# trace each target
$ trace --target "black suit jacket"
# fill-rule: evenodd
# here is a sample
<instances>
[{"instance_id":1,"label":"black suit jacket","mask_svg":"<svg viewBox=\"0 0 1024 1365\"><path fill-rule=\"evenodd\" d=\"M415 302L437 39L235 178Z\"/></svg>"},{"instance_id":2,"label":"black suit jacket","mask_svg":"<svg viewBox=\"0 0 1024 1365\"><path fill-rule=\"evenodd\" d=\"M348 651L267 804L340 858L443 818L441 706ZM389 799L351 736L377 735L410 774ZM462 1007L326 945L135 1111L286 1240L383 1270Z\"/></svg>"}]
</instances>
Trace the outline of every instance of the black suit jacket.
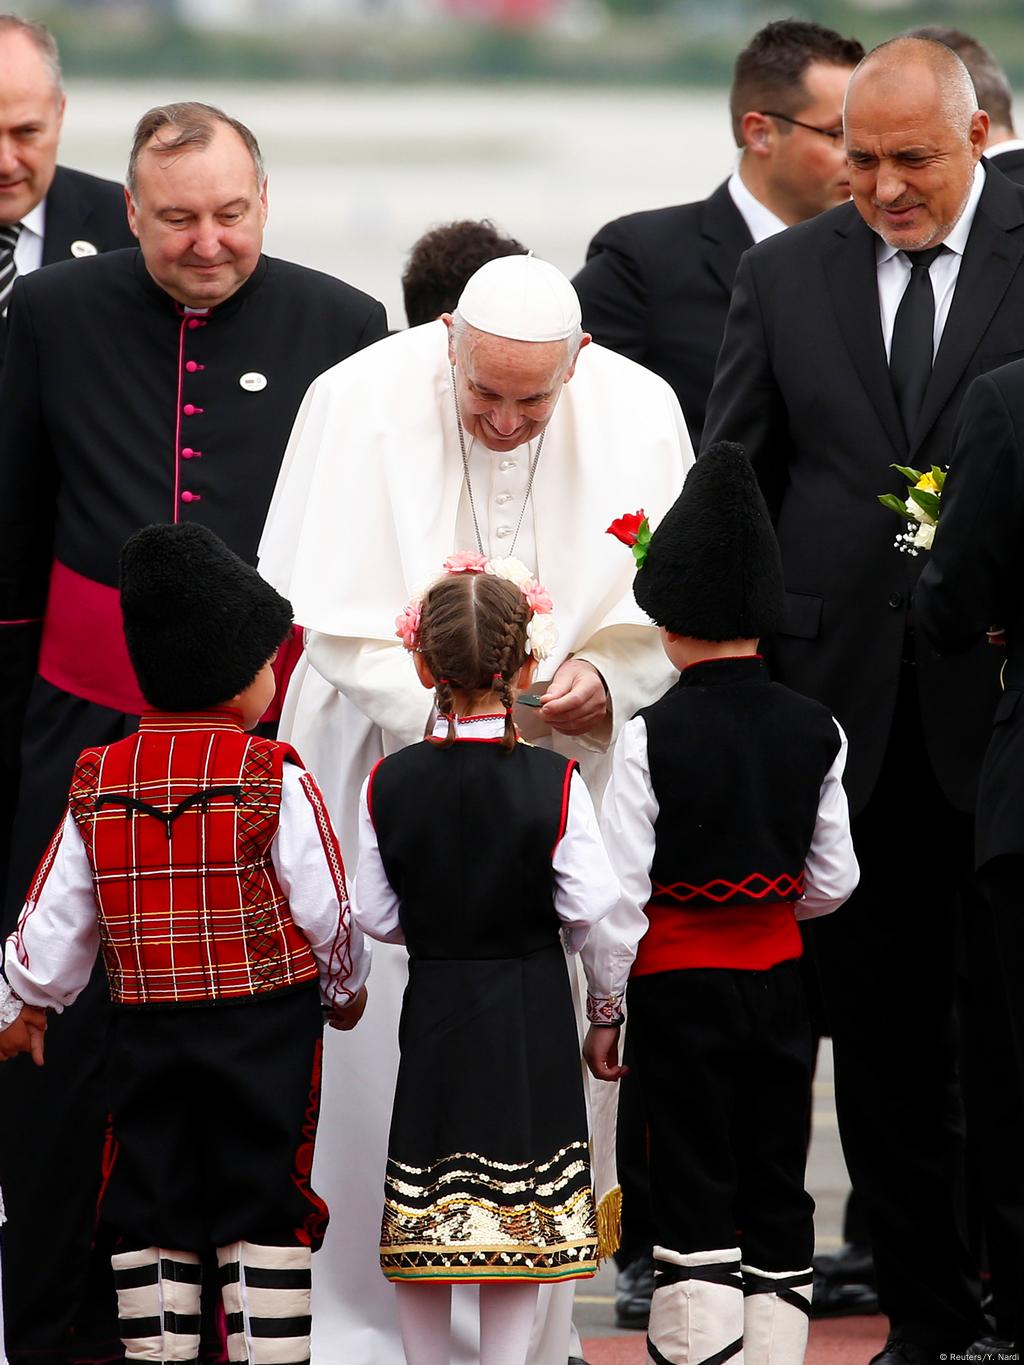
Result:
<instances>
[{"instance_id":1,"label":"black suit jacket","mask_svg":"<svg viewBox=\"0 0 1024 1365\"><path fill-rule=\"evenodd\" d=\"M603 227L589 245L586 264L573 281L582 302L584 328L600 343L644 365L665 379L677 393L694 446L697 450L736 271L743 252L753 244L749 230L724 183L705 201L628 215Z\"/></svg>"},{"instance_id":2,"label":"black suit jacket","mask_svg":"<svg viewBox=\"0 0 1024 1365\"><path fill-rule=\"evenodd\" d=\"M120 184L78 171L58 166L47 196L42 259L42 266L72 257L71 244L78 242L88 243L99 253L134 245L135 240L128 226L123 188ZM4 359L7 341L7 319L0 319L0 364Z\"/></svg>"},{"instance_id":3,"label":"black suit jacket","mask_svg":"<svg viewBox=\"0 0 1024 1365\"><path fill-rule=\"evenodd\" d=\"M1024 354L1024 189L989 171L975 217L917 429L907 441L891 385L879 315L875 236L850 203L762 243L745 255L739 270L705 428L704 443L725 438L747 446L774 515L783 558L788 603L783 630L772 643L773 666L779 679L830 706L850 737L847 787L855 809L863 806L875 784L886 748L898 687L912 591L923 560L893 550L899 519L878 505L877 494L907 487L890 466L895 462L920 468L949 464L956 415L967 386L976 375ZM973 809L978 774L998 689L996 652L982 643L954 658L941 658L917 639L917 679L929 755L945 795L962 810Z\"/></svg>"},{"instance_id":4,"label":"black suit jacket","mask_svg":"<svg viewBox=\"0 0 1024 1365\"><path fill-rule=\"evenodd\" d=\"M1014 149L986 158L992 166L996 167L1006 176L1017 183L1024 183L1024 149Z\"/></svg>"},{"instance_id":5,"label":"black suit jacket","mask_svg":"<svg viewBox=\"0 0 1024 1365\"><path fill-rule=\"evenodd\" d=\"M1020 704L1024 688L1024 362L1018 361L976 379L965 397L957 427L954 455L943 494L942 514L933 549L915 592L914 609L920 628L938 650L958 652L980 642L991 625L1005 626L1007 650L988 648L1004 665L1005 690L998 701L981 776L977 815L977 867L1000 855L1024 855L1024 708Z\"/></svg>"}]
</instances>

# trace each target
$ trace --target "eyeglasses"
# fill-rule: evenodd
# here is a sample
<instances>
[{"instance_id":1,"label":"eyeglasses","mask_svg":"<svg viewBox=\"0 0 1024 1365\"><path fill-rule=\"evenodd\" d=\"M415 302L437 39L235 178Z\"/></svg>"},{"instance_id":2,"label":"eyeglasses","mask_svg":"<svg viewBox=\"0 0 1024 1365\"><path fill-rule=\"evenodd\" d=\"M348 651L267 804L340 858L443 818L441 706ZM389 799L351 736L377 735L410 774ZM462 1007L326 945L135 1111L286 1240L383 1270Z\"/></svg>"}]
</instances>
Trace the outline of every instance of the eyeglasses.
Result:
<instances>
[{"instance_id":1,"label":"eyeglasses","mask_svg":"<svg viewBox=\"0 0 1024 1365\"><path fill-rule=\"evenodd\" d=\"M843 137L843 128L824 128L807 123L778 112L763 110L762 114L767 117L771 117L792 125L801 127L817 133L828 138L834 143L838 143Z\"/></svg>"}]
</instances>

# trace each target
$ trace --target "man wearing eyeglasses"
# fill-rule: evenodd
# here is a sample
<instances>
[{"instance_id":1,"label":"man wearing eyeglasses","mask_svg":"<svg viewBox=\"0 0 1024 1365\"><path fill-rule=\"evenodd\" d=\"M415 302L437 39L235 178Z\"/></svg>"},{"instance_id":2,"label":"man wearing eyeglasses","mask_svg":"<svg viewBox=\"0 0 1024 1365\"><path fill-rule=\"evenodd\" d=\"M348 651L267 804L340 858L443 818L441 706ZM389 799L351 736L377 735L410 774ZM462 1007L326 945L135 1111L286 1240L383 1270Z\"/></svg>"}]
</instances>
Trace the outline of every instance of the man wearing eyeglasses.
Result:
<instances>
[{"instance_id":1,"label":"man wearing eyeglasses","mask_svg":"<svg viewBox=\"0 0 1024 1365\"><path fill-rule=\"evenodd\" d=\"M959 1024L977 1029L973 1010L957 1018L954 987L962 942L971 998L990 997L992 1014L1011 1018L973 869L973 815L980 769L999 695L1000 652L980 638L961 654L939 658L919 629L913 588L929 552L900 554L892 543L902 524L878 505L878 495L908 487L894 466L925 471L949 465L965 391L973 378L1024 356L1024 190L983 160L990 124L962 60L940 41L903 37L878 46L849 81L843 120L853 201L751 249L740 263L705 425L704 441L733 440L746 446L775 519L786 584L784 620L768 649L774 678L829 705L850 739L845 784L862 881L832 928L811 932L833 1039L837 1112L847 1165L867 1222L881 1307L890 1318L890 1336L874 1365L931 1365L965 1352L986 1330L963 1215L963 1098L968 1128L1003 1125L984 1170L983 1197L1002 1215L999 1240L988 1243L993 1283L1007 1285L1018 1310L996 1320L1002 1340L1021 1345L1024 1235L1019 1094L1011 1068L992 1083L957 1065ZM978 556L994 555L989 527L976 519ZM988 1345L963 1358L999 1358Z\"/></svg>"},{"instance_id":2,"label":"man wearing eyeglasses","mask_svg":"<svg viewBox=\"0 0 1024 1365\"><path fill-rule=\"evenodd\" d=\"M737 169L706 201L631 214L603 227L589 245L586 264L574 281L582 305L585 325L596 340L660 374L675 390L697 449L736 272L742 252L757 242L847 200L850 194L842 135L842 104L848 77L864 53L860 43L814 23L783 19L761 29L737 58L730 97L731 122L739 156Z\"/></svg>"}]
</instances>

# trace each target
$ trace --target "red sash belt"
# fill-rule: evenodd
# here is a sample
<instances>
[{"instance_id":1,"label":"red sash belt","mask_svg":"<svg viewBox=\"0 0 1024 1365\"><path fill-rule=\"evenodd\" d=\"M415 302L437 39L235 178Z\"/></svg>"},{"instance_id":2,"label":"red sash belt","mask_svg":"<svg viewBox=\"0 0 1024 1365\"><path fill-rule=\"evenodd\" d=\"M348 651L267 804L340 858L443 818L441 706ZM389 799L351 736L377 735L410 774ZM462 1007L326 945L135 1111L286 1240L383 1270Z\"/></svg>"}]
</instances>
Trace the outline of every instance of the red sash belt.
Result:
<instances>
[{"instance_id":1,"label":"red sash belt","mask_svg":"<svg viewBox=\"0 0 1024 1365\"><path fill-rule=\"evenodd\" d=\"M139 689L125 641L118 590L87 578L54 560L44 620L38 671L48 683L80 698L120 712L138 715L149 708ZM302 649L301 628L295 627L280 649L274 670L277 678L277 693L263 720L277 721L285 689Z\"/></svg>"},{"instance_id":2,"label":"red sash belt","mask_svg":"<svg viewBox=\"0 0 1024 1365\"><path fill-rule=\"evenodd\" d=\"M645 910L650 927L639 945L631 974L635 976L692 968L725 968L764 971L780 962L801 956L802 943L792 901L764 905L695 909L648 904Z\"/></svg>"}]
</instances>

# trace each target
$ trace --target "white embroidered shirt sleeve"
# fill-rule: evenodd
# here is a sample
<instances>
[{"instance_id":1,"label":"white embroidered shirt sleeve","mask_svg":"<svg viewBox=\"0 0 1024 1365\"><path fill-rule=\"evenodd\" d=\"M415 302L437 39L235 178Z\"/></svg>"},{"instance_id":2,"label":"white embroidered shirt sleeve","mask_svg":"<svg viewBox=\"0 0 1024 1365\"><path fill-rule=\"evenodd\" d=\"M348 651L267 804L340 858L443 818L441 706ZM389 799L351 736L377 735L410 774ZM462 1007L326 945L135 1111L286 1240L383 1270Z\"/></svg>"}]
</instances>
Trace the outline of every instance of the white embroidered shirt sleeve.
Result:
<instances>
[{"instance_id":1,"label":"white embroidered shirt sleeve","mask_svg":"<svg viewBox=\"0 0 1024 1365\"><path fill-rule=\"evenodd\" d=\"M23 1003L4 979L0 976L0 1030L4 1030L14 1023L20 1015Z\"/></svg>"},{"instance_id":2,"label":"white embroidered shirt sleeve","mask_svg":"<svg viewBox=\"0 0 1024 1365\"><path fill-rule=\"evenodd\" d=\"M650 872L655 852L654 828L659 808L651 785L647 754L647 731L642 717L636 717L626 724L614 748L611 776L602 801L601 831L620 888L615 910L594 928L582 955L588 982L588 1018L594 1023L609 1023L621 1015L622 1001L636 949L648 926L645 910L651 894Z\"/></svg>"},{"instance_id":3,"label":"white embroidered shirt sleeve","mask_svg":"<svg viewBox=\"0 0 1024 1365\"><path fill-rule=\"evenodd\" d=\"M370 948L352 918L341 856L321 792L310 774L293 763L284 764L279 829L271 849L273 865L288 901L292 920L309 941L319 967L321 995L326 1005L346 1005L365 982L370 966Z\"/></svg>"},{"instance_id":4,"label":"white embroidered shirt sleeve","mask_svg":"<svg viewBox=\"0 0 1024 1365\"><path fill-rule=\"evenodd\" d=\"M555 908L563 927L562 934L566 951L571 954L580 952L593 926L613 910L617 901L618 886L601 835L592 800L580 773L576 771L571 776L565 831L554 852L552 862L555 878Z\"/></svg>"},{"instance_id":5,"label":"white embroidered shirt sleeve","mask_svg":"<svg viewBox=\"0 0 1024 1365\"><path fill-rule=\"evenodd\" d=\"M17 928L7 941L4 969L9 984L25 1003L58 1011L73 1003L90 978L100 941L97 910L91 869L85 847L73 816L68 812L61 828L60 839L36 901L25 903Z\"/></svg>"},{"instance_id":6,"label":"white embroidered shirt sleeve","mask_svg":"<svg viewBox=\"0 0 1024 1365\"><path fill-rule=\"evenodd\" d=\"M805 889L803 898L796 905L795 913L798 920L814 918L833 912L851 895L859 880L859 869L852 842L847 798L842 781L847 755L847 739L841 727L835 722L841 740L840 749L821 786L817 819L810 849L805 862Z\"/></svg>"},{"instance_id":7,"label":"white embroidered shirt sleeve","mask_svg":"<svg viewBox=\"0 0 1024 1365\"><path fill-rule=\"evenodd\" d=\"M387 877L381 857L376 833L368 806L369 776L362 786L359 801L359 841L357 870L353 887L353 913L362 930L372 938L389 943L404 944L405 940L399 922L399 900Z\"/></svg>"}]
</instances>

